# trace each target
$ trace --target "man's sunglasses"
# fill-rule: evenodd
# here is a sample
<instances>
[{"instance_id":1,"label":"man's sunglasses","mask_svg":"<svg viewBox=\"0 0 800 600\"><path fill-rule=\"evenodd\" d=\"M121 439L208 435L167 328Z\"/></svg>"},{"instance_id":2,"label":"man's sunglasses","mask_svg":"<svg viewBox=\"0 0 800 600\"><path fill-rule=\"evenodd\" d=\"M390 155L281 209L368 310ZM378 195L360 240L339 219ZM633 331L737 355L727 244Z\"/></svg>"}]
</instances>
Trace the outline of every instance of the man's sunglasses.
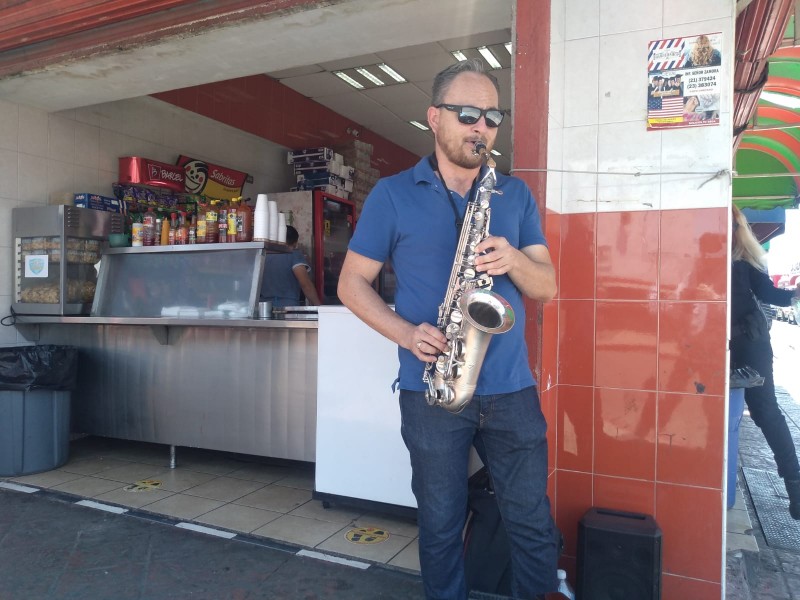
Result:
<instances>
[{"instance_id":1,"label":"man's sunglasses","mask_svg":"<svg viewBox=\"0 0 800 600\"><path fill-rule=\"evenodd\" d=\"M449 111L458 113L458 121L463 124L471 125L477 123L482 116L485 117L486 126L494 128L499 127L502 122L504 115L504 111L497 109L487 109L483 110L473 106L463 106L447 104L439 104L434 106L436 108L443 108Z\"/></svg>"}]
</instances>

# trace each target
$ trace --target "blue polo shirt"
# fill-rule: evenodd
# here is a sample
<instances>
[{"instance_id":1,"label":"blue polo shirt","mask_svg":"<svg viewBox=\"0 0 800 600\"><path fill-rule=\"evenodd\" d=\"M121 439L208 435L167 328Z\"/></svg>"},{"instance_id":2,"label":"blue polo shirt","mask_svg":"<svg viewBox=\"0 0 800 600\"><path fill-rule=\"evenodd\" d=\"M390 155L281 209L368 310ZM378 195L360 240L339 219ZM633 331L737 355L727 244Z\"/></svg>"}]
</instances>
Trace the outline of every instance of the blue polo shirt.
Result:
<instances>
[{"instance_id":1,"label":"blue polo shirt","mask_svg":"<svg viewBox=\"0 0 800 600\"><path fill-rule=\"evenodd\" d=\"M429 323L437 325L439 306L444 299L455 256L458 236L453 210L443 185L425 157L414 167L398 174L379 180L367 198L348 249L379 262L391 261L396 277L395 311L412 324ZM493 335L483 364L475 393L481 395L515 392L536 383L528 363L528 355L525 339L525 310L522 295L507 275L493 277L493 290L509 302L515 313L515 324L507 333ZM535 201L527 185L520 179L498 173L495 190L503 192L491 196L490 234L507 238L512 247L522 248L533 245L546 245ZM399 347L399 384L402 390L424 391L428 388L422 380L425 363L416 358L411 351ZM453 192L453 197L462 217L468 200Z\"/></svg>"}]
</instances>

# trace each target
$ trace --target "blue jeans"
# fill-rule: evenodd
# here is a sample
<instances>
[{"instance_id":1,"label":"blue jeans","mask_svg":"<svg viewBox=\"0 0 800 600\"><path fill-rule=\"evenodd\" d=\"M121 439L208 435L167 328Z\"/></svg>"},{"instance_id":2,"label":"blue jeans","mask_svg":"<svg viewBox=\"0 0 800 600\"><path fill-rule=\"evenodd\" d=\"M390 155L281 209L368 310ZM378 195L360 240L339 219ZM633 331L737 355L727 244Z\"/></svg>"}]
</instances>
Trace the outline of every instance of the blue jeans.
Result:
<instances>
[{"instance_id":1,"label":"blue jeans","mask_svg":"<svg viewBox=\"0 0 800 600\"><path fill-rule=\"evenodd\" d=\"M500 395L475 396L461 413L453 414L441 408L427 405L423 392L400 390L400 404L402 421L401 432L410 454L412 470L412 489L418 503L419 551L421 571L427 600L463 600L467 598L464 573L462 534L467 514L469 450L479 436L492 479L499 508L511 542L512 570L512 591L515 598L534 599L537 595L557 590L557 546L555 530L546 493L547 475L546 425L534 386L515 393Z\"/></svg>"}]
</instances>

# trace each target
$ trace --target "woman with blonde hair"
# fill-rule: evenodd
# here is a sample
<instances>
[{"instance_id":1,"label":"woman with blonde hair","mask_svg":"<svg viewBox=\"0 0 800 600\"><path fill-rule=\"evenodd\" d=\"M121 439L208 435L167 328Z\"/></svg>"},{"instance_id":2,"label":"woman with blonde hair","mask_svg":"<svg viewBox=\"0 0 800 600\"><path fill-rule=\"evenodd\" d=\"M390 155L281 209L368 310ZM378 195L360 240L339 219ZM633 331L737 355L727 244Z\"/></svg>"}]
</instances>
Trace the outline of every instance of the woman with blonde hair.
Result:
<instances>
[{"instance_id":1,"label":"woman with blonde hair","mask_svg":"<svg viewBox=\"0 0 800 600\"><path fill-rule=\"evenodd\" d=\"M686 67L715 66L721 65L721 54L719 50L715 49L707 35L699 35L687 59Z\"/></svg>"},{"instance_id":2,"label":"woman with blonde hair","mask_svg":"<svg viewBox=\"0 0 800 600\"><path fill-rule=\"evenodd\" d=\"M793 519L800 520L800 465L789 429L776 399L773 376L773 353L766 319L757 303L758 301L780 306L788 306L793 299L800 298L800 288L793 290L783 290L775 287L766 270L766 253L754 235L745 216L737 207L733 205L732 215L731 338L730 342L731 368L751 367L764 377L764 385L745 389L745 399L752 419L761 430L774 455L779 476L783 478L789 497L789 510Z\"/></svg>"}]
</instances>

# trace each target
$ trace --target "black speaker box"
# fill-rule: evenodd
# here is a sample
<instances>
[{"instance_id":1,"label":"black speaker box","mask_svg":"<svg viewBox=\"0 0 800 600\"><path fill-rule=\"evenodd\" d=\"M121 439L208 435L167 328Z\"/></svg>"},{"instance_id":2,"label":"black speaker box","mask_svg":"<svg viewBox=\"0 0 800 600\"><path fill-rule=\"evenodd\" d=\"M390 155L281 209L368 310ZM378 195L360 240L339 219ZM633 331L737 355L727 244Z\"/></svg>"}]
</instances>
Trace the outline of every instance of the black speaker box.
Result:
<instances>
[{"instance_id":1,"label":"black speaker box","mask_svg":"<svg viewBox=\"0 0 800 600\"><path fill-rule=\"evenodd\" d=\"M587 511L580 521L578 527L576 600L661 600L661 589L662 537L661 531L654 519L648 515L594 507Z\"/></svg>"}]
</instances>

